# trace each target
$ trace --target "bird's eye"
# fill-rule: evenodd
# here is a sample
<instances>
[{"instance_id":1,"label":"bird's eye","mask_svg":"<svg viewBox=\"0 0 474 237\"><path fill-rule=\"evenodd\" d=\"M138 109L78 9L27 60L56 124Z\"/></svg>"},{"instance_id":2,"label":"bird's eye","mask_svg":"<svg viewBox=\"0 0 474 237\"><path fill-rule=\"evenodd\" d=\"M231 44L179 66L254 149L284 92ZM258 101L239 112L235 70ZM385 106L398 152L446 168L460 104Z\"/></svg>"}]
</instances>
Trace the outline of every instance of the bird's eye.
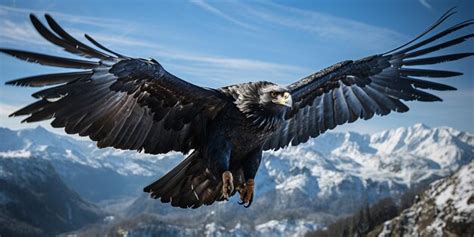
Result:
<instances>
[{"instance_id":1,"label":"bird's eye","mask_svg":"<svg viewBox=\"0 0 474 237\"><path fill-rule=\"evenodd\" d=\"M275 92L271 92L271 96L275 98L277 97L277 93Z\"/></svg>"}]
</instances>

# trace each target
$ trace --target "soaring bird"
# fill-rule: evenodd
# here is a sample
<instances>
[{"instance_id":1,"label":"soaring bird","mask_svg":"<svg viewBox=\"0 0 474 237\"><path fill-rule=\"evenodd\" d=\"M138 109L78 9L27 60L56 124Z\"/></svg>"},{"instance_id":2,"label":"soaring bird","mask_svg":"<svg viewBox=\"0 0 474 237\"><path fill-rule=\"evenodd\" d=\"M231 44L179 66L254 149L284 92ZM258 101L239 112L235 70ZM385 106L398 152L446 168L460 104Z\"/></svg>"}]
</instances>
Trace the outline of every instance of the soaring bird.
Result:
<instances>
[{"instance_id":1,"label":"soaring bird","mask_svg":"<svg viewBox=\"0 0 474 237\"><path fill-rule=\"evenodd\" d=\"M81 42L69 34L49 15L45 15L47 26L34 15L30 15L31 23L43 38L69 52L88 59L72 59L13 49L0 48L1 52L29 62L58 67L80 69L72 72L39 75L5 82L9 85L36 87L49 87L32 94L37 101L14 112L11 116L28 116L23 122L33 122L52 119L51 126L65 129L66 133L87 136L101 148L109 147L155 154L177 151L189 155L178 165L162 177L144 188L151 197L181 208L195 208L227 199L239 192L241 204L247 207L252 203L255 186L254 180L262 158L262 151L298 145L340 125L362 119L367 120L376 115L386 115L393 111L406 113L409 109L402 101L442 101L439 97L429 93L425 90L456 90L451 86L421 79L426 77L439 78L458 76L463 73L415 67L462 59L474 53L460 53L427 57L430 53L459 44L474 36L474 34L443 40L447 36L474 23L474 20L467 20L436 33L432 32L455 12L451 9L413 40L393 50L360 59L340 62L286 86L266 81L249 82L215 89L200 87L179 78L168 72L155 59L132 58L110 50L85 33L85 37L92 45Z\"/></svg>"}]
</instances>

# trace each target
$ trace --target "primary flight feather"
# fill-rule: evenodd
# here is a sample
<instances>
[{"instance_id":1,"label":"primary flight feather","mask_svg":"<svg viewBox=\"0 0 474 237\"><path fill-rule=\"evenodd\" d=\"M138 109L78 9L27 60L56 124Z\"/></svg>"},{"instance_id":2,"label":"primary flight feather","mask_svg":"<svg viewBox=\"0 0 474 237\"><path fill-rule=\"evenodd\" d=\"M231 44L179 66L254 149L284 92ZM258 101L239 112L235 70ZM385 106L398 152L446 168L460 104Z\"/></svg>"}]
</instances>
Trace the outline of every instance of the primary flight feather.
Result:
<instances>
[{"instance_id":1,"label":"primary flight feather","mask_svg":"<svg viewBox=\"0 0 474 237\"><path fill-rule=\"evenodd\" d=\"M450 86L422 79L460 76L459 72L429 69L416 67L461 59L474 54L470 52L436 56L425 56L436 51L459 44L474 36L470 34L442 41L444 37L474 23L469 19L421 40L455 12L451 9L415 39L391 51L357 60L338 63L287 86L280 86L268 81L252 82L213 89L196 86L177 77L166 71L157 61L124 56L105 47L88 35L84 36L95 48L79 41L66 32L50 15L45 15L48 28L35 15L29 15L33 26L45 39L69 52L87 58L83 60L65 58L12 49L0 48L1 52L29 62L58 67L80 69L74 72L40 75L13 80L6 83L10 85L36 87L51 86L33 94L37 101L15 112L10 116L28 116L23 122L32 122L52 119L52 127L63 127L67 133L90 137L98 146L134 150L155 154L177 151L191 154L162 178L143 189L153 197L183 208L194 208L227 199L238 191L243 205L247 207L252 203L255 185L254 181L264 150L281 148L302 143L341 124L354 122L358 119L369 119L376 115L386 115L392 111L405 112L409 109L402 101L442 101L438 97L423 90L456 90Z\"/></svg>"}]
</instances>

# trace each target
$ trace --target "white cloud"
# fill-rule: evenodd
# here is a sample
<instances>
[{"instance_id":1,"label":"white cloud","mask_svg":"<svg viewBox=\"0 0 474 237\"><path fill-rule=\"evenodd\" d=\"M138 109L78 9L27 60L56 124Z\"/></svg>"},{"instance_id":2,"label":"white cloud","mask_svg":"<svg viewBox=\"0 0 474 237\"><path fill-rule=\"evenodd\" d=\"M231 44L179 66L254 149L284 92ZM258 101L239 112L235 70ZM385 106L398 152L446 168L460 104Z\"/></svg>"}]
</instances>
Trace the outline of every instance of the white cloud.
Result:
<instances>
[{"instance_id":1,"label":"white cloud","mask_svg":"<svg viewBox=\"0 0 474 237\"><path fill-rule=\"evenodd\" d=\"M354 44L366 47L385 49L387 45L391 46L396 45L407 40L409 38L393 30L357 21L319 12L291 7L269 2L264 2L264 7L254 6L248 6L244 4L239 5L244 9L240 12L245 12L245 14L274 24L279 25L293 29L298 29L315 34L319 37L333 40L344 41L349 41Z\"/></svg>"},{"instance_id":2,"label":"white cloud","mask_svg":"<svg viewBox=\"0 0 474 237\"><path fill-rule=\"evenodd\" d=\"M198 76L203 79L208 79L217 82L228 82L230 81L234 83L252 80L272 80L277 81L292 80L296 80L301 73L308 73L312 70L298 66L271 62L256 59L228 57L187 52L167 46L157 44L154 42L150 42L129 37L115 37L101 34L91 35L97 40L107 46L111 44L124 48L125 52L120 51L115 48L113 50L126 54L129 48L131 53L137 54L144 53L151 57L157 57L158 61L166 66L170 65L179 70L178 72L170 70L171 73L175 73L184 72L188 74ZM133 56L142 57L145 55L130 55ZM273 78L265 78L271 76Z\"/></svg>"},{"instance_id":3,"label":"white cloud","mask_svg":"<svg viewBox=\"0 0 474 237\"><path fill-rule=\"evenodd\" d=\"M209 78L209 80L216 82L241 82L251 80L271 80L278 81L299 79L296 76L304 72L309 72L311 70L296 66L245 58L237 58L202 54L184 51L152 42L131 37L124 35L114 35L103 33L104 32L86 32L101 43L115 51L125 54L130 53L132 57L155 57L166 66L168 64L173 65L175 69L183 70L182 72L192 76L197 76L203 80ZM20 48L26 45L37 45L42 46L41 51L45 50L48 54L56 54L61 50L57 47L53 46L39 35L31 25L30 22L22 18L16 22L9 18L0 19L0 42L12 44ZM64 27L68 32L80 40L88 43L82 36L83 30L76 28ZM31 11L29 10L21 10L15 8L15 11ZM5 7L0 6L0 10L5 10ZM100 25L99 19L96 23ZM176 74L182 73L179 70ZM82 20L76 16L76 19ZM264 78L269 76L273 78ZM62 13L54 13L60 15Z\"/></svg>"},{"instance_id":4,"label":"white cloud","mask_svg":"<svg viewBox=\"0 0 474 237\"><path fill-rule=\"evenodd\" d=\"M256 29L255 27L249 24L243 22L233 17L228 14L226 14L220 10L213 6L203 0L193 0L190 2L201 8L207 11L224 19L228 21L243 27L250 29Z\"/></svg>"},{"instance_id":5,"label":"white cloud","mask_svg":"<svg viewBox=\"0 0 474 237\"><path fill-rule=\"evenodd\" d=\"M432 9L432 7L428 2L427 0L419 0L419 1L422 5L428 9Z\"/></svg>"},{"instance_id":6,"label":"white cloud","mask_svg":"<svg viewBox=\"0 0 474 237\"><path fill-rule=\"evenodd\" d=\"M0 104L0 115L3 119L3 117L8 117L8 115L14 112L17 108L14 106L1 103Z\"/></svg>"},{"instance_id":7,"label":"white cloud","mask_svg":"<svg viewBox=\"0 0 474 237\"><path fill-rule=\"evenodd\" d=\"M42 39L40 35L36 32L30 24L26 22L20 23L16 23L8 19L2 19L0 22L0 42L6 42L14 44L23 43L21 44L27 43L34 44L47 45L48 43L46 40Z\"/></svg>"},{"instance_id":8,"label":"white cloud","mask_svg":"<svg viewBox=\"0 0 474 237\"><path fill-rule=\"evenodd\" d=\"M116 28L120 27L125 29L130 27L130 21L106 18L94 17L78 15L62 13L62 12L51 11L46 9L44 10L39 10L24 8L18 8L0 5L0 16L4 17L10 14L20 14L24 15L32 13L39 16L45 14L46 12L52 16L62 21L66 21L72 23L86 24L88 25L107 28L111 28L112 27Z\"/></svg>"},{"instance_id":9,"label":"white cloud","mask_svg":"<svg viewBox=\"0 0 474 237\"><path fill-rule=\"evenodd\" d=\"M252 29L262 31L261 23L268 23L294 29L300 30L314 34L319 38L342 41L350 41L351 43L366 47L386 49L387 45L392 46L396 45L409 39L409 37L387 28L380 27L350 19L340 17L315 11L296 8L278 4L270 1L254 2L225 2L226 10L221 10L202 0L196 0L192 2L207 11L246 28L252 27Z\"/></svg>"}]
</instances>

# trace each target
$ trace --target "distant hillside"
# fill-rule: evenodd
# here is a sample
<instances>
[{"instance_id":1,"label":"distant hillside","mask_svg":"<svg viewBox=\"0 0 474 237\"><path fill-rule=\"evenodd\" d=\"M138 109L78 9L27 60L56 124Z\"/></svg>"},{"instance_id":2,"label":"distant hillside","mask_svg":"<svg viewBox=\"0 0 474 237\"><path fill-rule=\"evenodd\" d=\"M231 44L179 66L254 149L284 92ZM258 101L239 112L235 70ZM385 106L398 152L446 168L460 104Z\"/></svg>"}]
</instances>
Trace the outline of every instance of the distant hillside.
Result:
<instances>
[{"instance_id":1,"label":"distant hillside","mask_svg":"<svg viewBox=\"0 0 474 237\"><path fill-rule=\"evenodd\" d=\"M103 217L102 213L97 207L82 200L77 193L69 189L63 182L49 162L42 159L19 157L0 157L0 236L50 236L79 228L87 224L95 222Z\"/></svg>"},{"instance_id":2,"label":"distant hillside","mask_svg":"<svg viewBox=\"0 0 474 237\"><path fill-rule=\"evenodd\" d=\"M142 193L142 187L164 173L181 159L182 155L175 153L158 156L147 155L132 151L124 151L111 148L107 149L98 149L93 142L76 140L70 137L54 134L39 126L34 129L27 129L16 131L0 127L0 136L2 140L0 144L0 156L14 156L35 157L50 161L53 166L66 184L81 195L86 200L97 203L101 201L126 197L136 197Z\"/></svg>"},{"instance_id":3,"label":"distant hillside","mask_svg":"<svg viewBox=\"0 0 474 237\"><path fill-rule=\"evenodd\" d=\"M381 237L418 236L424 237L440 236L474 236L474 160L471 163L466 165L453 175L433 183L427 187L421 188L426 191L415 190L405 193L400 201L389 198L384 199L369 207L368 205L352 215L348 217L342 218L323 229L307 234L306 237L334 237L357 236Z\"/></svg>"},{"instance_id":4,"label":"distant hillside","mask_svg":"<svg viewBox=\"0 0 474 237\"><path fill-rule=\"evenodd\" d=\"M402 212L399 216L380 225L367 236L395 237L401 236L474 236L474 162L472 162L450 177L438 181L431 185L430 188L421 195L419 200L411 207Z\"/></svg>"}]
</instances>

